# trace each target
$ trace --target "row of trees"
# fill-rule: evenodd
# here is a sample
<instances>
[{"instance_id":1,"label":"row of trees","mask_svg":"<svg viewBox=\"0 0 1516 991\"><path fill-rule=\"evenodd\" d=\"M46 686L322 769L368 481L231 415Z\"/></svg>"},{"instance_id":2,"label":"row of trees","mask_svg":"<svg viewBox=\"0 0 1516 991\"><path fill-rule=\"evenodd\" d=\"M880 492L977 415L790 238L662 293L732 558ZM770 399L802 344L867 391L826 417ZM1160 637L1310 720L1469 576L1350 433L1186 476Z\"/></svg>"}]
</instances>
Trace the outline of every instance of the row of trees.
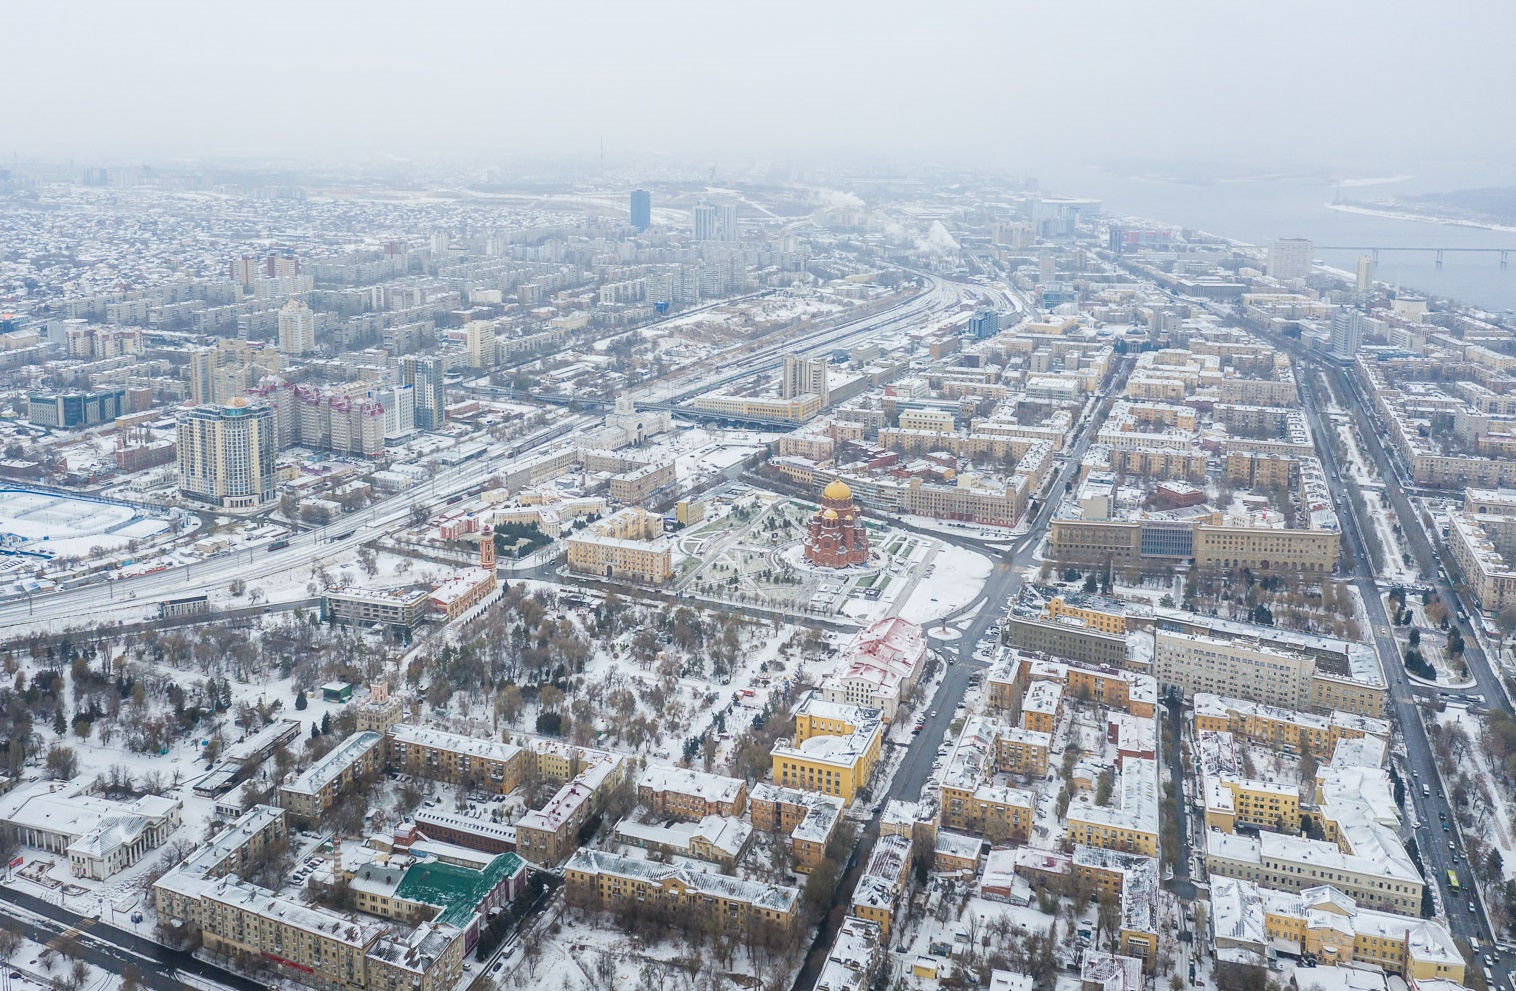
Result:
<instances>
[{"instance_id":1,"label":"row of trees","mask_svg":"<svg viewBox=\"0 0 1516 991\"><path fill-rule=\"evenodd\" d=\"M1345 583L1329 577L1312 579L1275 573L1257 573L1243 567L1234 573L1191 571L1185 588L1184 607L1190 610L1231 619L1244 620L1296 631L1323 634L1349 639L1359 639L1360 631L1355 615L1355 604Z\"/></svg>"}]
</instances>

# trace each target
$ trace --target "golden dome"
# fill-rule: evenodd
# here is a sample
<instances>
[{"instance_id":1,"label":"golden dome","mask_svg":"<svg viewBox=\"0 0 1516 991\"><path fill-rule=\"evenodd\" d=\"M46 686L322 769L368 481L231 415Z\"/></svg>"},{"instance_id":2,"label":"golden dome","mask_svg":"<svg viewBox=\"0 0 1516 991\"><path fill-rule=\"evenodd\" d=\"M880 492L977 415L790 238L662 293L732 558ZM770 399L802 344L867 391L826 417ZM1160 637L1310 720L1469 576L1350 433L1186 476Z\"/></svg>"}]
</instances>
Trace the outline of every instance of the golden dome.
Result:
<instances>
[{"instance_id":1,"label":"golden dome","mask_svg":"<svg viewBox=\"0 0 1516 991\"><path fill-rule=\"evenodd\" d=\"M821 513L823 520L834 521L838 519L838 515L835 510L828 508Z\"/></svg>"},{"instance_id":2,"label":"golden dome","mask_svg":"<svg viewBox=\"0 0 1516 991\"><path fill-rule=\"evenodd\" d=\"M838 478L826 486L822 493L823 498L836 501L851 500L851 491L849 487Z\"/></svg>"}]
</instances>

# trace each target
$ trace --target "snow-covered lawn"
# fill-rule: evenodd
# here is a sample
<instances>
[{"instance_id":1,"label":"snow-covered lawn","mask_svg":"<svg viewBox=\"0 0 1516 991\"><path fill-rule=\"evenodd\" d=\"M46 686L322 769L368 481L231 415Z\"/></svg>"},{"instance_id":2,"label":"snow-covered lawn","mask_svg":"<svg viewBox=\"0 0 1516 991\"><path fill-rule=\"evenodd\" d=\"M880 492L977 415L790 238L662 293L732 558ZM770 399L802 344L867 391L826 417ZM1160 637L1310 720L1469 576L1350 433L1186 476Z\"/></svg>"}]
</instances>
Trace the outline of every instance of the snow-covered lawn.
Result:
<instances>
[{"instance_id":1,"label":"snow-covered lawn","mask_svg":"<svg viewBox=\"0 0 1516 991\"><path fill-rule=\"evenodd\" d=\"M1472 777L1482 780L1484 787L1494 799L1491 803L1475 802L1476 834L1484 843L1499 848L1504 878L1516 877L1516 834L1513 830L1509 800L1503 797L1502 788L1493 775L1487 756L1479 743L1483 733L1483 718L1468 711L1467 705L1449 704L1442 712L1433 714L1433 721L1446 728L1457 726L1463 730L1472 745L1465 748L1455 748L1454 756L1462 770L1468 771ZM1444 778L1451 792L1451 775L1445 769Z\"/></svg>"},{"instance_id":2,"label":"snow-covered lawn","mask_svg":"<svg viewBox=\"0 0 1516 991\"><path fill-rule=\"evenodd\" d=\"M992 562L984 556L954 545L942 545L929 566L931 573L922 575L910 597L897 612L902 618L924 626L960 610L980 595L993 567Z\"/></svg>"},{"instance_id":3,"label":"snow-covered lawn","mask_svg":"<svg viewBox=\"0 0 1516 991\"><path fill-rule=\"evenodd\" d=\"M167 519L157 516L144 516L131 506L80 499L17 488L2 488L0 492L0 538L15 549L49 553L59 557L86 557L94 547L117 551L135 540L147 539L166 531L171 526Z\"/></svg>"}]
</instances>

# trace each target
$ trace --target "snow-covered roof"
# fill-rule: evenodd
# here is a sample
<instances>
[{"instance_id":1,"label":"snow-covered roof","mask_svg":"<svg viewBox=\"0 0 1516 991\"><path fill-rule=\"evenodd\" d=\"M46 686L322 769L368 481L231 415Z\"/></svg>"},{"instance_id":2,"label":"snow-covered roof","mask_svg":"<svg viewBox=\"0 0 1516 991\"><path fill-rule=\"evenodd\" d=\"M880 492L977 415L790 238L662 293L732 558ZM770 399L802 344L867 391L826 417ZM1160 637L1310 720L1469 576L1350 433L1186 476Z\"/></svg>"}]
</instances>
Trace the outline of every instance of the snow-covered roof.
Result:
<instances>
[{"instance_id":1,"label":"snow-covered roof","mask_svg":"<svg viewBox=\"0 0 1516 991\"><path fill-rule=\"evenodd\" d=\"M438 809L429 809L421 808L412 815L416 824L424 834L429 825L454 831L509 843L516 842L516 830L514 826L497 823L489 819L454 814Z\"/></svg>"},{"instance_id":2,"label":"snow-covered roof","mask_svg":"<svg viewBox=\"0 0 1516 991\"><path fill-rule=\"evenodd\" d=\"M890 617L876 622L856 635L844 651L831 677L848 680L863 680L890 687L912 680L919 671L927 650L925 637L920 627L900 617Z\"/></svg>"},{"instance_id":3,"label":"snow-covered roof","mask_svg":"<svg viewBox=\"0 0 1516 991\"><path fill-rule=\"evenodd\" d=\"M68 846L67 851L70 857L81 856L98 859L107 859L119 848L132 844L149 828L150 822L144 815L128 814L109 814L103 817L97 825L78 840Z\"/></svg>"},{"instance_id":4,"label":"snow-covered roof","mask_svg":"<svg viewBox=\"0 0 1516 991\"><path fill-rule=\"evenodd\" d=\"M1266 913L1304 921L1308 929L1329 928L1349 936L1375 938L1395 943L1405 941L1408 945L1408 956L1411 960L1449 965L1462 965L1463 959L1445 923L1439 919L1427 920L1358 907L1353 900L1331 886L1316 886L1294 893L1265 888L1258 888Z\"/></svg>"},{"instance_id":5,"label":"snow-covered roof","mask_svg":"<svg viewBox=\"0 0 1516 991\"><path fill-rule=\"evenodd\" d=\"M993 718L986 716L973 716L966 721L942 774L941 780L942 786L963 791L973 791L992 773L995 738L1005 729Z\"/></svg>"},{"instance_id":6,"label":"snow-covered roof","mask_svg":"<svg viewBox=\"0 0 1516 991\"><path fill-rule=\"evenodd\" d=\"M1216 941L1253 946L1261 950L1268 941L1265 925L1264 903L1256 886L1250 882L1226 877L1211 877L1211 914L1213 937Z\"/></svg>"},{"instance_id":7,"label":"snow-covered roof","mask_svg":"<svg viewBox=\"0 0 1516 991\"><path fill-rule=\"evenodd\" d=\"M772 751L773 755L797 757L850 768L873 747L881 732L880 709L844 703L830 702L813 693L796 712L797 721L806 716L841 722L854 728L849 735L816 734L794 745L784 743L776 744Z\"/></svg>"},{"instance_id":8,"label":"snow-covered roof","mask_svg":"<svg viewBox=\"0 0 1516 991\"><path fill-rule=\"evenodd\" d=\"M1027 689L1022 702L1023 720L1027 712L1033 712L1050 715L1056 715L1062 703L1063 685L1054 682L1038 680L1032 683Z\"/></svg>"},{"instance_id":9,"label":"snow-covered roof","mask_svg":"<svg viewBox=\"0 0 1516 991\"><path fill-rule=\"evenodd\" d=\"M1034 979L1030 976L997 969L992 971L988 991L1034 991L1035 985Z\"/></svg>"},{"instance_id":10,"label":"snow-covered roof","mask_svg":"<svg viewBox=\"0 0 1516 991\"><path fill-rule=\"evenodd\" d=\"M501 762L508 762L521 753L521 748L507 743L400 723L390 727L389 732L396 743L421 746L469 756Z\"/></svg>"},{"instance_id":11,"label":"snow-covered roof","mask_svg":"<svg viewBox=\"0 0 1516 991\"><path fill-rule=\"evenodd\" d=\"M852 905L855 911L860 908L892 910L897 892L890 880L881 876L866 874L859 878L853 894Z\"/></svg>"},{"instance_id":12,"label":"snow-covered roof","mask_svg":"<svg viewBox=\"0 0 1516 991\"><path fill-rule=\"evenodd\" d=\"M727 816L705 816L699 822L677 821L664 824L642 823L624 819L615 826L615 834L624 841L637 845L670 847L693 857L692 844L697 839L708 843L713 849L730 858L739 857L753 831L751 825L739 819Z\"/></svg>"},{"instance_id":13,"label":"snow-covered roof","mask_svg":"<svg viewBox=\"0 0 1516 991\"><path fill-rule=\"evenodd\" d=\"M880 927L875 923L851 915L843 921L816 982L816 991L863 991L870 983L871 971L878 961L881 939Z\"/></svg>"},{"instance_id":14,"label":"snow-covered roof","mask_svg":"<svg viewBox=\"0 0 1516 991\"><path fill-rule=\"evenodd\" d=\"M417 983L437 960L441 959L449 946L462 935L462 931L453 926L429 921L423 923L404 937L385 936L375 943L366 954L368 959L381 961L391 967L401 968L417 975Z\"/></svg>"},{"instance_id":15,"label":"snow-covered roof","mask_svg":"<svg viewBox=\"0 0 1516 991\"><path fill-rule=\"evenodd\" d=\"M1108 733L1114 736L1119 749L1128 752L1149 752L1156 753L1157 741L1157 726L1153 717L1140 717L1117 711L1111 711L1108 715Z\"/></svg>"},{"instance_id":16,"label":"snow-covered roof","mask_svg":"<svg viewBox=\"0 0 1516 991\"><path fill-rule=\"evenodd\" d=\"M960 859L978 860L980 854L982 842L981 838L939 829L936 838L935 852Z\"/></svg>"},{"instance_id":17,"label":"snow-covered roof","mask_svg":"<svg viewBox=\"0 0 1516 991\"><path fill-rule=\"evenodd\" d=\"M1333 727L1388 739L1390 729L1388 721L1380 718L1335 710L1328 715L1315 714L1244 699L1207 693L1194 693L1194 715L1230 719L1250 716L1283 724L1291 724L1325 733Z\"/></svg>"},{"instance_id":18,"label":"snow-covered roof","mask_svg":"<svg viewBox=\"0 0 1516 991\"><path fill-rule=\"evenodd\" d=\"M547 832L556 832L563 823L571 820L579 807L591 799L608 776L618 768L623 759L618 755L607 754L589 765L574 778L564 784L541 809L528 812L517 823L517 829L534 829Z\"/></svg>"},{"instance_id":19,"label":"snow-covered roof","mask_svg":"<svg viewBox=\"0 0 1516 991\"><path fill-rule=\"evenodd\" d=\"M384 924L315 907L278 895L274 892L242 880L232 874L205 885L201 898L224 905L234 910L250 912L276 919L282 924L300 929L317 937L341 943L351 947L365 949L385 932Z\"/></svg>"},{"instance_id":20,"label":"snow-covered roof","mask_svg":"<svg viewBox=\"0 0 1516 991\"><path fill-rule=\"evenodd\" d=\"M1339 740L1333 752L1331 763L1335 765L1379 766L1383 765L1388 755L1388 739L1375 736L1364 736L1353 738L1343 738Z\"/></svg>"},{"instance_id":21,"label":"snow-covered roof","mask_svg":"<svg viewBox=\"0 0 1516 991\"><path fill-rule=\"evenodd\" d=\"M880 818L881 825L912 826L920 817L920 807L918 803L897 799L890 799L886 804Z\"/></svg>"},{"instance_id":22,"label":"snow-covered roof","mask_svg":"<svg viewBox=\"0 0 1516 991\"><path fill-rule=\"evenodd\" d=\"M286 719L275 721L240 741L226 748L222 753L220 761L223 765L233 763L241 764L245 760L262 755L281 740L298 733L300 726L299 720Z\"/></svg>"},{"instance_id":23,"label":"snow-covered roof","mask_svg":"<svg viewBox=\"0 0 1516 991\"><path fill-rule=\"evenodd\" d=\"M197 850L185 861L180 870L201 877L214 874L245 844L267 827L285 816L285 810L274 806L259 804L248 809L236 820Z\"/></svg>"},{"instance_id":24,"label":"snow-covered roof","mask_svg":"<svg viewBox=\"0 0 1516 991\"><path fill-rule=\"evenodd\" d=\"M491 571L481 568L474 567L463 569L447 579L431 592L431 601L444 608L461 598L466 597L481 585L491 580L495 577Z\"/></svg>"},{"instance_id":25,"label":"snow-covered roof","mask_svg":"<svg viewBox=\"0 0 1516 991\"><path fill-rule=\"evenodd\" d=\"M911 839L898 834L888 834L878 838L871 853L864 875L884 878L898 890L903 884L905 873L909 866L911 851Z\"/></svg>"},{"instance_id":26,"label":"snow-covered roof","mask_svg":"<svg viewBox=\"0 0 1516 991\"><path fill-rule=\"evenodd\" d=\"M1086 950L1081 962L1080 983L1082 988L1103 991L1141 991L1145 986L1143 975L1142 960L1132 957L1091 950Z\"/></svg>"},{"instance_id":27,"label":"snow-covered roof","mask_svg":"<svg viewBox=\"0 0 1516 991\"><path fill-rule=\"evenodd\" d=\"M745 787L745 782L735 778L705 772L692 768L680 768L672 765L650 764L643 772L638 783L638 790L648 789L656 793L667 792L699 798L709 802L728 804L735 802Z\"/></svg>"},{"instance_id":28,"label":"snow-covered roof","mask_svg":"<svg viewBox=\"0 0 1516 991\"><path fill-rule=\"evenodd\" d=\"M1371 644L1203 615L1182 610L1155 607L1154 614L1160 636L1172 636L1175 630L1194 628L1205 631L1201 636L1220 640L1240 639L1257 641L1257 645L1247 643L1248 648L1261 647L1284 655L1308 653L1317 659L1317 677L1342 678L1382 689L1386 684L1376 651Z\"/></svg>"},{"instance_id":29,"label":"snow-covered roof","mask_svg":"<svg viewBox=\"0 0 1516 991\"><path fill-rule=\"evenodd\" d=\"M1159 828L1159 795L1157 765L1155 761L1143 758L1132 758L1124 761L1112 804L1104 806L1082 801L1069 809L1067 816L1068 820L1106 827L1128 829L1157 835Z\"/></svg>"},{"instance_id":30,"label":"snow-covered roof","mask_svg":"<svg viewBox=\"0 0 1516 991\"><path fill-rule=\"evenodd\" d=\"M795 714L797 719L804 716L843 722L856 727L871 721L878 723L879 710L843 702L832 702L817 694L811 694L796 710Z\"/></svg>"},{"instance_id":31,"label":"snow-covered roof","mask_svg":"<svg viewBox=\"0 0 1516 991\"><path fill-rule=\"evenodd\" d=\"M1121 873L1122 878L1121 901L1122 929L1156 934L1158 923L1158 903L1159 877L1157 861L1150 857L1090 846L1080 845L1075 847L1071 860L1074 866Z\"/></svg>"},{"instance_id":32,"label":"snow-covered roof","mask_svg":"<svg viewBox=\"0 0 1516 991\"><path fill-rule=\"evenodd\" d=\"M29 794L3 819L19 828L64 835L74 844L90 836L95 836L80 852L109 847L112 837L136 836L151 823L170 815L181 806L177 800L148 795L127 804L70 790L65 791Z\"/></svg>"},{"instance_id":33,"label":"snow-covered roof","mask_svg":"<svg viewBox=\"0 0 1516 991\"><path fill-rule=\"evenodd\" d=\"M282 788L291 792L314 795L384 741L380 733L365 731L351 735L330 752Z\"/></svg>"},{"instance_id":34,"label":"snow-covered roof","mask_svg":"<svg viewBox=\"0 0 1516 991\"><path fill-rule=\"evenodd\" d=\"M632 879L656 883L675 880L696 891L746 903L757 908L786 913L793 909L800 891L792 887L768 884L696 870L687 865L673 866L623 857L601 851L579 848L568 860L564 870L596 874L613 874Z\"/></svg>"}]
</instances>

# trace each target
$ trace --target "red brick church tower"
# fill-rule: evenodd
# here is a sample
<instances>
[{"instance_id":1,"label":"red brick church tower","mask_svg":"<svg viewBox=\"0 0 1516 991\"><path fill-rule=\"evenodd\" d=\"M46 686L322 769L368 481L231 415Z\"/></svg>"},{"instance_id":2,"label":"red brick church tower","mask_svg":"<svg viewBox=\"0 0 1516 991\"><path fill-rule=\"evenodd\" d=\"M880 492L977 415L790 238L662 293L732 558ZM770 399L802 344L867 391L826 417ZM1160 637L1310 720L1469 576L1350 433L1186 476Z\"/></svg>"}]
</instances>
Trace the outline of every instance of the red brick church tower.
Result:
<instances>
[{"instance_id":1,"label":"red brick church tower","mask_svg":"<svg viewBox=\"0 0 1516 991\"><path fill-rule=\"evenodd\" d=\"M822 491L822 508L814 514L810 521L804 547L805 560L820 566L836 568L866 564L868 560L868 535L859 509L855 506L850 488L840 480L835 480Z\"/></svg>"}]
</instances>

